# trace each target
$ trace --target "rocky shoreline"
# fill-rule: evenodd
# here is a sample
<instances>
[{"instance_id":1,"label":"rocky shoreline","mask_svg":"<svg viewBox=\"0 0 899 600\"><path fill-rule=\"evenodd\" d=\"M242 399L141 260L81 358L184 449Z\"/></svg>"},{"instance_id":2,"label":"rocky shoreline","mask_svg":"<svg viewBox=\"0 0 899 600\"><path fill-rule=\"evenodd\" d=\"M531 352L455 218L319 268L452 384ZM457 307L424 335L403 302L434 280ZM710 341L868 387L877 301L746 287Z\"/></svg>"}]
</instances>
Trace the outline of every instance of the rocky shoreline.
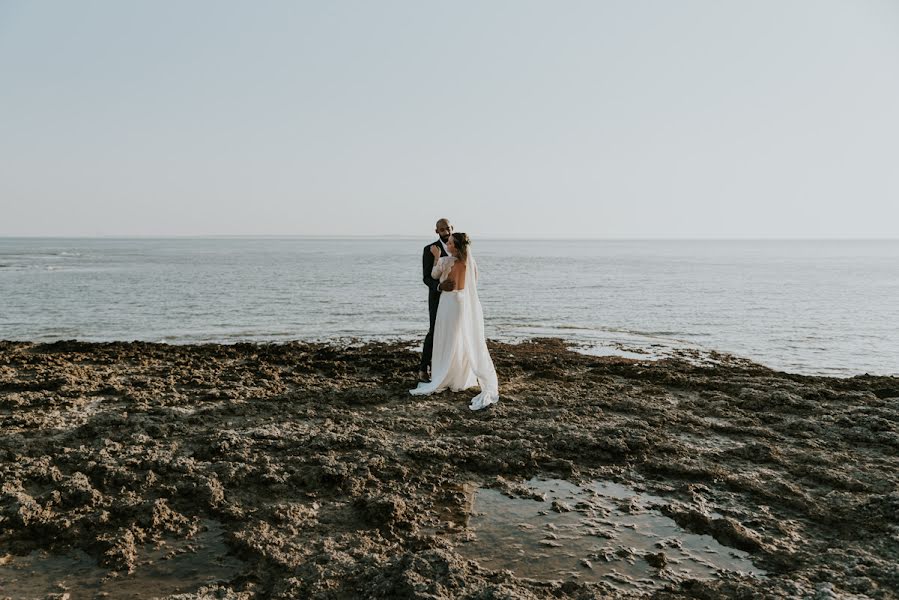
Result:
<instances>
[{"instance_id":1,"label":"rocky shoreline","mask_svg":"<svg viewBox=\"0 0 899 600\"><path fill-rule=\"evenodd\" d=\"M172 346L146 343L0 343L0 598L168 597L173 598L896 598L899 590L899 377L864 376L842 379L787 374L727 356L673 358L654 362L576 354L558 339L490 346L500 379L501 403L480 413L467 410L471 391L412 398L417 353L403 344L332 345L303 343ZM477 489L488 489L595 520L598 543L613 543L621 532L597 519L598 505L552 503L525 485L537 477L581 484L609 482L656 497L651 507L624 501L622 511L663 515L680 528L746 554L763 575L730 571L704 578L677 577L662 551L604 553L610 562L639 563L659 576L641 585L604 574L595 557L580 557L584 574L545 580L507 569L490 568L466 556ZM167 589L163 575L140 579L149 568L191 557L196 586ZM36 565L77 555L79 564L103 575L95 585ZM222 555L200 560L203 536L219 540Z\"/></svg>"}]
</instances>

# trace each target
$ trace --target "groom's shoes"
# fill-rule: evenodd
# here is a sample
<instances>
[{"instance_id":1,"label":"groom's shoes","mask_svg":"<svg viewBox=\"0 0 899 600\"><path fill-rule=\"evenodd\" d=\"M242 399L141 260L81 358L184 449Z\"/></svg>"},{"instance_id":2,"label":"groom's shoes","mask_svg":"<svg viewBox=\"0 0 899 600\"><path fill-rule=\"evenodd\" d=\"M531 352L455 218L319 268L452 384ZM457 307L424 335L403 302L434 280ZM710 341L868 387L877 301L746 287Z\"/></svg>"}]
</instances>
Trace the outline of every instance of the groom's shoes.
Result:
<instances>
[{"instance_id":1,"label":"groom's shoes","mask_svg":"<svg viewBox=\"0 0 899 600\"><path fill-rule=\"evenodd\" d=\"M419 380L426 383L430 382L430 378L427 371L423 370L419 371Z\"/></svg>"}]
</instances>

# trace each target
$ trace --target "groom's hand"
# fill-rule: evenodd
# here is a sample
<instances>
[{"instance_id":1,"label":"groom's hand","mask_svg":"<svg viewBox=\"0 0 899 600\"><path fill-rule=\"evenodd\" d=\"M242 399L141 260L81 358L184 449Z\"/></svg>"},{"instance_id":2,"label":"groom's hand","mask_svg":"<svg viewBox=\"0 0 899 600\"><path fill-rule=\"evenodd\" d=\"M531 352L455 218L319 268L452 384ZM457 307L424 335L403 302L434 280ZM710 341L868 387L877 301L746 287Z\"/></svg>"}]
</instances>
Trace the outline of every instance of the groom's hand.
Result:
<instances>
[{"instance_id":1,"label":"groom's hand","mask_svg":"<svg viewBox=\"0 0 899 600\"><path fill-rule=\"evenodd\" d=\"M453 291L455 287L454 280L448 279L439 284L438 288L441 291Z\"/></svg>"}]
</instances>

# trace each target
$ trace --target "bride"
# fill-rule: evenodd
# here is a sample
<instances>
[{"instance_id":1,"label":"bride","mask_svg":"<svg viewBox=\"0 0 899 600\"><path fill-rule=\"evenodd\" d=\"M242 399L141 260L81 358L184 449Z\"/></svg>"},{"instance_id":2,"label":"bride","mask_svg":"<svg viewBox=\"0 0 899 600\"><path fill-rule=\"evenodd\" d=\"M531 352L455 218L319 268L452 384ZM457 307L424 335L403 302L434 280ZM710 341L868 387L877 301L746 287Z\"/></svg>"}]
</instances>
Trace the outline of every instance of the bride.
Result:
<instances>
[{"instance_id":1,"label":"bride","mask_svg":"<svg viewBox=\"0 0 899 600\"><path fill-rule=\"evenodd\" d=\"M451 278L455 285L453 291L445 291L441 293L434 329L434 339L431 382L420 384L409 392L413 395L427 395L447 389L459 391L478 385L482 392L471 401L469 408L476 411L499 401L497 374L485 342L483 315L477 291L477 265L469 249L470 241L466 233L453 233L446 243L450 256L440 257L440 252L436 245L431 248L436 260L431 275L442 282Z\"/></svg>"}]
</instances>

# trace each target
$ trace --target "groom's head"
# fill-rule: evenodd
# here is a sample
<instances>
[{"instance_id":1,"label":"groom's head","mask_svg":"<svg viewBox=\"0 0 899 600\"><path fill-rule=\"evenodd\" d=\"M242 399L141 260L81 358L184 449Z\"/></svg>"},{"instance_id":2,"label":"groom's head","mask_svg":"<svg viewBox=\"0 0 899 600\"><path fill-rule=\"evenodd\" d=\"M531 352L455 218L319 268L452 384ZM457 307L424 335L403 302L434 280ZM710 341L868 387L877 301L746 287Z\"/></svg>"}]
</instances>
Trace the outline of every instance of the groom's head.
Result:
<instances>
[{"instance_id":1,"label":"groom's head","mask_svg":"<svg viewBox=\"0 0 899 600\"><path fill-rule=\"evenodd\" d=\"M442 218L437 221L436 226L436 232L440 238L443 243L447 243L451 234L453 233L453 229L448 219Z\"/></svg>"}]
</instances>

